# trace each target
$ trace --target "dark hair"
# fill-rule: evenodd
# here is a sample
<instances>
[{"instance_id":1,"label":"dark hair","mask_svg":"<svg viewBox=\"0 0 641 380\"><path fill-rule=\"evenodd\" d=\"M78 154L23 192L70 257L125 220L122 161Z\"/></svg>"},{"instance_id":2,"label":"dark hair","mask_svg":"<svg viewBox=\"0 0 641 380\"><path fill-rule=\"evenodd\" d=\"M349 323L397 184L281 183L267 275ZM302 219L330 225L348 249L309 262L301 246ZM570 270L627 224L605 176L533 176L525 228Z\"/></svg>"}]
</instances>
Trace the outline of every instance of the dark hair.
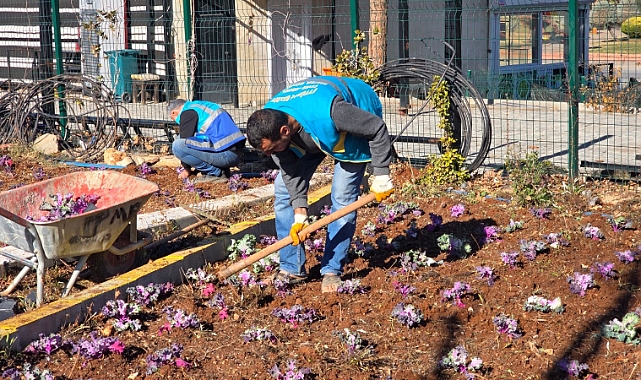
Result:
<instances>
[{"instance_id":1,"label":"dark hair","mask_svg":"<svg viewBox=\"0 0 641 380\"><path fill-rule=\"evenodd\" d=\"M170 113L174 110L184 106L184 104L187 102L183 99L174 99L168 103L167 112Z\"/></svg>"},{"instance_id":2,"label":"dark hair","mask_svg":"<svg viewBox=\"0 0 641 380\"><path fill-rule=\"evenodd\" d=\"M249 142L254 148L258 148L262 145L262 141L264 138L272 141L278 141L280 138L280 128L288 124L288 118L287 114L281 111L272 109L262 109L254 112L249 118L246 125L247 138Z\"/></svg>"}]
</instances>

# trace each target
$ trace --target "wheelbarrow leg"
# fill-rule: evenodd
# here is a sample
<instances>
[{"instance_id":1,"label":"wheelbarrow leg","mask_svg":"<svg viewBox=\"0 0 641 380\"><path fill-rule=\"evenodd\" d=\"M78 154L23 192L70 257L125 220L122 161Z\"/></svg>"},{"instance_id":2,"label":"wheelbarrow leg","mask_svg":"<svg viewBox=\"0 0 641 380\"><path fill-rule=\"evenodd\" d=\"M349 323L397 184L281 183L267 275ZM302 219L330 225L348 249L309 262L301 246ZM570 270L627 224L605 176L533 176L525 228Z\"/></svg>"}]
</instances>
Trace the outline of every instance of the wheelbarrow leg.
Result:
<instances>
[{"instance_id":1,"label":"wheelbarrow leg","mask_svg":"<svg viewBox=\"0 0 641 380\"><path fill-rule=\"evenodd\" d=\"M13 281L4 291L0 292L0 296L6 296L12 293L20 282L26 276L30 270L36 267L36 264L37 260L34 255L30 260L33 264L32 266L25 265Z\"/></svg>"},{"instance_id":2,"label":"wheelbarrow leg","mask_svg":"<svg viewBox=\"0 0 641 380\"><path fill-rule=\"evenodd\" d=\"M42 305L44 297L44 283L45 263L46 265L44 254L37 254L37 266L36 270L37 278L37 288L36 307L40 307Z\"/></svg>"},{"instance_id":3,"label":"wheelbarrow leg","mask_svg":"<svg viewBox=\"0 0 641 380\"><path fill-rule=\"evenodd\" d=\"M90 255L84 255L79 258L77 265L70 278L67 285L63 291L62 296L63 297L67 296L71 290L75 283L81 271L87 260Z\"/></svg>"}]
</instances>

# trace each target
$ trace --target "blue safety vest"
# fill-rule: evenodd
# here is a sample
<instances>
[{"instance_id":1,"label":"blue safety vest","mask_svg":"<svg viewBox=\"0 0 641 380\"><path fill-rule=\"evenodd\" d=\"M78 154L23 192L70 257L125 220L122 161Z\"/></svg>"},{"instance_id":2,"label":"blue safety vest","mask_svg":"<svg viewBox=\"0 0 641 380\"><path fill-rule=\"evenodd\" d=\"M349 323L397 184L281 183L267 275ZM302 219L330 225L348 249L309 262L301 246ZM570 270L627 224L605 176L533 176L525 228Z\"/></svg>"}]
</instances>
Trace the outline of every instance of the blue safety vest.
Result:
<instances>
[{"instance_id":1,"label":"blue safety vest","mask_svg":"<svg viewBox=\"0 0 641 380\"><path fill-rule=\"evenodd\" d=\"M245 140L245 137L228 113L217 104L204 101L187 101L183 107L182 111L193 110L198 114L198 126L195 135L186 139L186 145L198 150L219 152L223 151L240 142ZM180 115L178 115L175 122L180 123Z\"/></svg>"},{"instance_id":2,"label":"blue safety vest","mask_svg":"<svg viewBox=\"0 0 641 380\"><path fill-rule=\"evenodd\" d=\"M318 147L326 154L340 161L355 162L371 162L371 154L368 140L342 131L338 131L331 117L331 106L335 97L340 96L346 101L366 111L382 117L382 105L374 90L366 83L358 79L327 76L320 76L307 79L296 83L278 93L266 104L264 108L279 110L293 117L312 138ZM291 144L290 148L299 156L302 154L301 150Z\"/></svg>"}]
</instances>

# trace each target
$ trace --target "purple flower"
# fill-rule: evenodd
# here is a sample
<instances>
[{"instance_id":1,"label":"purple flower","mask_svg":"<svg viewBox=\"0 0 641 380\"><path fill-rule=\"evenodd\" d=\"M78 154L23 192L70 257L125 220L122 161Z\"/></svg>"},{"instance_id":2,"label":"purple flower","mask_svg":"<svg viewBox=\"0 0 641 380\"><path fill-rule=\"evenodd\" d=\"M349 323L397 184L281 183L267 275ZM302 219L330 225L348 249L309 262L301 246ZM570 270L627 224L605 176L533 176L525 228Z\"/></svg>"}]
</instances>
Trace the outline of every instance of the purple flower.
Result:
<instances>
[{"instance_id":1,"label":"purple flower","mask_svg":"<svg viewBox=\"0 0 641 380\"><path fill-rule=\"evenodd\" d=\"M529 296L523 308L526 311L537 310L535 311L548 312L553 311L560 314L564 311L563 303L559 297L553 300L548 300L542 297L538 296Z\"/></svg>"},{"instance_id":2,"label":"purple flower","mask_svg":"<svg viewBox=\"0 0 641 380\"><path fill-rule=\"evenodd\" d=\"M481 244L487 244L495 241L499 241L500 239L499 234L498 236L499 229L495 226L486 226L483 228L483 232L484 236L483 236Z\"/></svg>"},{"instance_id":3,"label":"purple flower","mask_svg":"<svg viewBox=\"0 0 641 380\"><path fill-rule=\"evenodd\" d=\"M362 339L358 333L352 333L348 328L344 328L344 332L334 331L333 335L337 336L341 342L347 347L347 352L348 358L358 353L362 355L369 354L373 354L373 348L367 345L367 343Z\"/></svg>"},{"instance_id":4,"label":"purple flower","mask_svg":"<svg viewBox=\"0 0 641 380\"><path fill-rule=\"evenodd\" d=\"M268 246L274 244L278 241L278 238L276 236L270 235L262 235L259 240L260 244Z\"/></svg>"},{"instance_id":5,"label":"purple flower","mask_svg":"<svg viewBox=\"0 0 641 380\"><path fill-rule=\"evenodd\" d=\"M461 300L461 298L468 294L471 294L471 289L470 285L465 283L460 282L456 282L452 288L444 290L442 294L442 302L449 301L453 301L453 304L459 307L465 307L465 304Z\"/></svg>"},{"instance_id":6,"label":"purple flower","mask_svg":"<svg viewBox=\"0 0 641 380\"><path fill-rule=\"evenodd\" d=\"M578 272L574 272L573 276L567 278L567 281L570 285L570 290L571 292L580 296L584 296L587 289L597 286L593 279L593 274L591 273L582 274Z\"/></svg>"},{"instance_id":7,"label":"purple flower","mask_svg":"<svg viewBox=\"0 0 641 380\"><path fill-rule=\"evenodd\" d=\"M168 348L157 350L152 354L151 354L146 357L147 370L146 372L148 376L158 371L159 367L164 366L162 365L170 364L173 360L176 365L182 367L189 367L189 363L185 362L184 360L180 359L180 355L183 349L181 345L174 343Z\"/></svg>"},{"instance_id":8,"label":"purple flower","mask_svg":"<svg viewBox=\"0 0 641 380\"><path fill-rule=\"evenodd\" d=\"M154 303L161 297L173 292L173 284L168 282L164 284L155 284L151 283L146 286L139 285L134 287L127 288L126 292L129 296L131 301L137 304L145 306L149 306L150 304Z\"/></svg>"},{"instance_id":9,"label":"purple flower","mask_svg":"<svg viewBox=\"0 0 641 380\"><path fill-rule=\"evenodd\" d=\"M196 328L200 327L200 323L195 313L187 314L184 310L180 309L175 309L171 306L167 306L162 310L166 315L171 327L178 327L182 329L190 328Z\"/></svg>"},{"instance_id":10,"label":"purple flower","mask_svg":"<svg viewBox=\"0 0 641 380\"><path fill-rule=\"evenodd\" d=\"M488 286L493 286L495 282L496 278L496 276L493 272L492 268L488 266L478 266L475 268L478 274L477 279L486 279L488 284Z\"/></svg>"},{"instance_id":11,"label":"purple flower","mask_svg":"<svg viewBox=\"0 0 641 380\"><path fill-rule=\"evenodd\" d=\"M393 281L392 283L393 285L395 290L401 294L403 298L406 298L411 294L416 291L415 287L409 285L405 285L398 281Z\"/></svg>"},{"instance_id":12,"label":"purple flower","mask_svg":"<svg viewBox=\"0 0 641 380\"><path fill-rule=\"evenodd\" d=\"M13 162L10 156L6 155L4 155L0 157L0 168L4 168L4 169L7 173L11 173L13 170Z\"/></svg>"},{"instance_id":13,"label":"purple flower","mask_svg":"<svg viewBox=\"0 0 641 380\"><path fill-rule=\"evenodd\" d=\"M91 208L95 209L96 204L100 197L96 194L82 195L74 199L74 195L72 193L68 193L63 196L61 193L50 194L51 202L45 202L41 205L40 210L48 211L48 213L37 220L42 222L59 220L81 214ZM27 220L34 220L32 216L27 216Z\"/></svg>"},{"instance_id":14,"label":"purple flower","mask_svg":"<svg viewBox=\"0 0 641 380\"><path fill-rule=\"evenodd\" d=\"M73 355L77 353L85 359L95 359L102 358L105 354L112 353L122 353L123 347L119 339L114 337L98 337L98 331L92 331L88 339L83 338L79 339L77 343L72 343L72 347L71 351Z\"/></svg>"},{"instance_id":15,"label":"purple flower","mask_svg":"<svg viewBox=\"0 0 641 380\"><path fill-rule=\"evenodd\" d=\"M269 329L260 328L252 327L252 328L245 330L241 337L245 343L253 341L266 341L272 343L276 343L276 338Z\"/></svg>"},{"instance_id":16,"label":"purple flower","mask_svg":"<svg viewBox=\"0 0 641 380\"><path fill-rule=\"evenodd\" d=\"M502 261L511 268L515 268L517 266L518 262L518 257L519 253L515 251L512 251L508 252L504 252L500 253Z\"/></svg>"},{"instance_id":17,"label":"purple flower","mask_svg":"<svg viewBox=\"0 0 641 380\"><path fill-rule=\"evenodd\" d=\"M508 233L514 232L523 228L523 222L521 221L515 221L511 219L509 225L506 227L504 229L505 232L510 232Z\"/></svg>"},{"instance_id":18,"label":"purple flower","mask_svg":"<svg viewBox=\"0 0 641 380\"><path fill-rule=\"evenodd\" d=\"M431 224L430 224L425 227L428 232L433 232L437 230L442 224L443 220L442 216L436 214L430 213L428 215L431 221Z\"/></svg>"},{"instance_id":19,"label":"purple flower","mask_svg":"<svg viewBox=\"0 0 641 380\"><path fill-rule=\"evenodd\" d=\"M153 174L156 172L155 171L150 165L145 162L140 165L141 166L136 167L136 171L137 171L141 174L139 175L142 179L147 177L147 175Z\"/></svg>"},{"instance_id":20,"label":"purple flower","mask_svg":"<svg viewBox=\"0 0 641 380\"><path fill-rule=\"evenodd\" d=\"M24 349L25 352L33 354L44 354L49 355L54 352L61 348L67 344L59 334L50 334L48 337L41 333L39 335L39 339L32 342Z\"/></svg>"},{"instance_id":21,"label":"purple flower","mask_svg":"<svg viewBox=\"0 0 641 380\"><path fill-rule=\"evenodd\" d=\"M395 318L402 324L408 327L412 327L417 326L423 321L424 317L421 311L410 304L406 305L402 302L401 302L396 305L392 311L391 316Z\"/></svg>"},{"instance_id":22,"label":"purple flower","mask_svg":"<svg viewBox=\"0 0 641 380\"><path fill-rule=\"evenodd\" d=\"M523 334L518 325L517 321L506 316L506 315L502 313L492 319L492 320L499 334L505 334L512 338L519 338L523 336Z\"/></svg>"},{"instance_id":23,"label":"purple flower","mask_svg":"<svg viewBox=\"0 0 641 380\"><path fill-rule=\"evenodd\" d=\"M37 182L38 181L43 180L46 176L46 175L42 167L38 167L37 169L34 169L33 175Z\"/></svg>"},{"instance_id":24,"label":"purple flower","mask_svg":"<svg viewBox=\"0 0 641 380\"><path fill-rule=\"evenodd\" d=\"M599 228L588 223L588 225L584 228L583 232L585 237L590 238L594 240L601 240L605 238L604 234L601 232Z\"/></svg>"},{"instance_id":25,"label":"purple flower","mask_svg":"<svg viewBox=\"0 0 641 380\"><path fill-rule=\"evenodd\" d=\"M462 204L458 204L456 205L455 205L450 208L451 216L455 218L460 216L463 215L463 214L465 210L465 206Z\"/></svg>"},{"instance_id":26,"label":"purple flower","mask_svg":"<svg viewBox=\"0 0 641 380\"><path fill-rule=\"evenodd\" d=\"M365 225L361 231L362 235L371 237L375 236L375 234L377 230L376 224L371 221L368 221Z\"/></svg>"},{"instance_id":27,"label":"purple flower","mask_svg":"<svg viewBox=\"0 0 641 380\"><path fill-rule=\"evenodd\" d=\"M239 190L243 190L248 188L249 184L245 181L242 180L242 175L240 174L233 174L229 179L228 184L229 188L232 192L236 192Z\"/></svg>"},{"instance_id":28,"label":"purple flower","mask_svg":"<svg viewBox=\"0 0 641 380\"><path fill-rule=\"evenodd\" d=\"M601 263L597 262L589 269L593 273L599 273L603 278L607 280L608 279L613 278L616 276L616 272L614 270L614 264L609 262L607 262Z\"/></svg>"},{"instance_id":29,"label":"purple flower","mask_svg":"<svg viewBox=\"0 0 641 380\"><path fill-rule=\"evenodd\" d=\"M555 249L559 248L561 246L569 246L570 243L564 238L562 233L551 233L543 237L550 246L551 247Z\"/></svg>"},{"instance_id":30,"label":"purple flower","mask_svg":"<svg viewBox=\"0 0 641 380\"><path fill-rule=\"evenodd\" d=\"M587 374L589 368L587 364L582 364L575 360L570 360L569 362L567 358L563 358L558 362L558 367L569 376L582 377Z\"/></svg>"},{"instance_id":31,"label":"purple flower","mask_svg":"<svg viewBox=\"0 0 641 380\"><path fill-rule=\"evenodd\" d=\"M324 205L320 212L321 217L327 216L331 214L331 206L326 204L327 205Z\"/></svg>"},{"instance_id":32,"label":"purple flower","mask_svg":"<svg viewBox=\"0 0 641 380\"><path fill-rule=\"evenodd\" d=\"M547 208L530 208L529 210L532 215L536 218L541 219L547 219L551 213L551 209Z\"/></svg>"},{"instance_id":33,"label":"purple flower","mask_svg":"<svg viewBox=\"0 0 641 380\"><path fill-rule=\"evenodd\" d=\"M275 364L269 372L270 376L278 380L301 380L306 379L307 375L311 373L311 369L306 367L302 368L297 368L295 360L288 360L286 367L283 371Z\"/></svg>"},{"instance_id":34,"label":"purple flower","mask_svg":"<svg viewBox=\"0 0 641 380\"><path fill-rule=\"evenodd\" d=\"M283 322L291 323L293 327L298 327L302 322L312 323L316 318L316 311L313 309L307 309L299 305L294 305L291 309L283 308L277 308L272 311L272 315L278 318Z\"/></svg>"},{"instance_id":35,"label":"purple flower","mask_svg":"<svg viewBox=\"0 0 641 380\"><path fill-rule=\"evenodd\" d=\"M619 252L615 252L615 254L620 261L625 264L627 264L632 263L635 259L638 253L630 250L624 250L626 251Z\"/></svg>"},{"instance_id":36,"label":"purple flower","mask_svg":"<svg viewBox=\"0 0 641 380\"><path fill-rule=\"evenodd\" d=\"M608 217L607 219L608 223L610 223L612 227L614 232L619 232L628 229L632 229L633 225L633 222L623 217L618 217L616 218L612 217Z\"/></svg>"},{"instance_id":37,"label":"purple flower","mask_svg":"<svg viewBox=\"0 0 641 380\"><path fill-rule=\"evenodd\" d=\"M411 222L411 223L410 227L406 230L405 231L406 235L411 238L415 239L418 237L418 233L419 231L417 227L415 222Z\"/></svg>"},{"instance_id":38,"label":"purple flower","mask_svg":"<svg viewBox=\"0 0 641 380\"><path fill-rule=\"evenodd\" d=\"M523 254L527 259L531 261L535 259L538 253L544 251L546 248L546 244L542 241L530 241L523 239L520 242L520 249Z\"/></svg>"},{"instance_id":39,"label":"purple flower","mask_svg":"<svg viewBox=\"0 0 641 380\"><path fill-rule=\"evenodd\" d=\"M467 379L475 379L474 375L468 372L481 370L483 362L480 358L476 357L471 358L468 363L468 354L466 350L463 346L457 346L448 352L448 354L442 358L439 362L440 367L453 369L460 373L465 375Z\"/></svg>"},{"instance_id":40,"label":"purple flower","mask_svg":"<svg viewBox=\"0 0 641 380\"><path fill-rule=\"evenodd\" d=\"M356 279L357 280L348 280L342 281L337 290L338 294L349 294L351 295L361 293L363 294L367 292L367 289L361 285L360 280Z\"/></svg>"},{"instance_id":41,"label":"purple flower","mask_svg":"<svg viewBox=\"0 0 641 380\"><path fill-rule=\"evenodd\" d=\"M323 252L324 250L324 239L323 239L317 238L319 239L310 240L312 239L307 239L305 242L305 247L307 251L316 252Z\"/></svg>"},{"instance_id":42,"label":"purple flower","mask_svg":"<svg viewBox=\"0 0 641 380\"><path fill-rule=\"evenodd\" d=\"M261 172L261 177L268 181L269 182L274 182L277 177L279 173L279 170L275 169L270 169L272 170L269 170Z\"/></svg>"}]
</instances>

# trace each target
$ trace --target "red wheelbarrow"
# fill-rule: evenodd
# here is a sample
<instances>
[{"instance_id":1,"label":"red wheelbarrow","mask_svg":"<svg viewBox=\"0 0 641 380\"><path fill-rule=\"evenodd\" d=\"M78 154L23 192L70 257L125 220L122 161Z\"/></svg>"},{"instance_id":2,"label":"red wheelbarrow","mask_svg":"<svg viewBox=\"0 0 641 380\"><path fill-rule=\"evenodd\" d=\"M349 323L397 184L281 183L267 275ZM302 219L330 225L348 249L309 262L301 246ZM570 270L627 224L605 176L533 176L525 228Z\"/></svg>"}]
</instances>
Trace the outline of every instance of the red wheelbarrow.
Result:
<instances>
[{"instance_id":1,"label":"red wheelbarrow","mask_svg":"<svg viewBox=\"0 0 641 380\"><path fill-rule=\"evenodd\" d=\"M62 294L63 298L69 293L87 259L91 254L107 251L117 255L124 255L150 243L152 237L146 237L138 242L137 213L153 193L160 190L155 183L136 177L113 171L96 170L72 173L0 193L0 242L36 255L30 261L0 250L0 254L20 262L24 267L11 284L1 295L9 295L31 268L37 271L37 291L36 306L41 306L44 296L44 282L45 260L78 257L78 263ZM99 196L95 209L71 217L53 221L41 222L27 219L27 215L37 220L44 213L39 209L43 202L49 199L50 194L70 194L77 196L95 194ZM117 249L113 244L129 226L129 245Z\"/></svg>"}]
</instances>

